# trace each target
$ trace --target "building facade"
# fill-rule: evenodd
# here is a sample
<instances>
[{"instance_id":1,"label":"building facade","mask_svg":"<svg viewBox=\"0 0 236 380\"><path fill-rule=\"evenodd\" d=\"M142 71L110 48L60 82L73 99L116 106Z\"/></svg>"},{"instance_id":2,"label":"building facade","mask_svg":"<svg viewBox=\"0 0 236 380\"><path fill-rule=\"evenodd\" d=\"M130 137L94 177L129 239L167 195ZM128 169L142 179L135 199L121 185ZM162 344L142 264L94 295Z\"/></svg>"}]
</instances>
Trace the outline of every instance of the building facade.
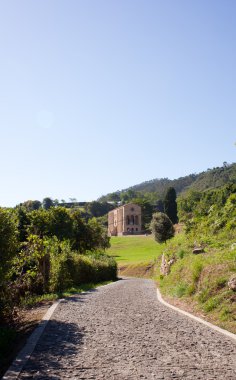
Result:
<instances>
[{"instance_id":1,"label":"building facade","mask_svg":"<svg viewBox=\"0 0 236 380\"><path fill-rule=\"evenodd\" d=\"M141 225L141 206L131 203L119 207L113 210L108 213L108 236L119 236L135 234L139 234L142 232Z\"/></svg>"}]
</instances>

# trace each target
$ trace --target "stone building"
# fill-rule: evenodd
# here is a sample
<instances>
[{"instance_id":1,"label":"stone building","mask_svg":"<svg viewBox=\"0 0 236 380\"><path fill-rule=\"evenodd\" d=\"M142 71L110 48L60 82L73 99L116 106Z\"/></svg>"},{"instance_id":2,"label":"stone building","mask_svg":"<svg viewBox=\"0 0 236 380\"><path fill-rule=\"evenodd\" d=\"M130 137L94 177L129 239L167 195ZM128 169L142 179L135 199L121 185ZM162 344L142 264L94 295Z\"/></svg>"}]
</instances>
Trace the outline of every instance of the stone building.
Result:
<instances>
[{"instance_id":1,"label":"stone building","mask_svg":"<svg viewBox=\"0 0 236 380\"><path fill-rule=\"evenodd\" d=\"M138 205L132 203L128 203L113 210L108 213L108 236L119 236L133 234L139 234L142 232L141 227L141 207Z\"/></svg>"}]
</instances>

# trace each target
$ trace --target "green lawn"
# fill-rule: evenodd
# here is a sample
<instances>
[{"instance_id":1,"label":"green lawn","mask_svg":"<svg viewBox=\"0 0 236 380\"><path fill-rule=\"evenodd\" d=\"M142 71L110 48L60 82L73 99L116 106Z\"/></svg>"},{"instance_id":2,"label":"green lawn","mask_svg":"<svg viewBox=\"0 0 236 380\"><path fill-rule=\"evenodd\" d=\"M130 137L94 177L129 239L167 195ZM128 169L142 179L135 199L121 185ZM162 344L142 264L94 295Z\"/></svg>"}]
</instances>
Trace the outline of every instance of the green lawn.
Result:
<instances>
[{"instance_id":1,"label":"green lawn","mask_svg":"<svg viewBox=\"0 0 236 380\"><path fill-rule=\"evenodd\" d=\"M107 252L109 255L114 256L118 263L118 264L143 263L147 263L154 260L155 258L159 256L163 247L155 242L152 236L133 236L111 237L111 248L108 249Z\"/></svg>"}]
</instances>

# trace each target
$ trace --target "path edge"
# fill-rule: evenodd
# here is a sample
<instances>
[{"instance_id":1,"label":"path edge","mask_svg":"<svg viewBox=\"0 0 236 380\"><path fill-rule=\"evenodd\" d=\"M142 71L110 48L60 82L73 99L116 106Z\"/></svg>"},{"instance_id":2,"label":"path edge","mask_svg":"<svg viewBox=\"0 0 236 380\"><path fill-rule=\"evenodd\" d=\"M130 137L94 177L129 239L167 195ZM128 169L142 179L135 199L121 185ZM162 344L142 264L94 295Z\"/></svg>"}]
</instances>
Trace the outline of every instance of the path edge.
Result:
<instances>
[{"instance_id":1,"label":"path edge","mask_svg":"<svg viewBox=\"0 0 236 380\"><path fill-rule=\"evenodd\" d=\"M8 369L0 380L17 380L23 368L26 364L33 352L44 330L60 302L64 301L64 298L56 300L47 311L39 323L39 324L31 334L27 340L26 344L24 346L13 361ZM107 284L96 287L95 289L100 289L98 288L106 287L117 282L112 282ZM92 291L93 289L81 292L80 294Z\"/></svg>"},{"instance_id":2,"label":"path edge","mask_svg":"<svg viewBox=\"0 0 236 380\"><path fill-rule=\"evenodd\" d=\"M63 299L59 299L49 308L38 325L29 337L25 345L18 354L10 366L1 379L4 380L17 380L23 368L26 364L33 352L37 343L39 340L44 330L53 314L57 307Z\"/></svg>"},{"instance_id":3,"label":"path edge","mask_svg":"<svg viewBox=\"0 0 236 380\"><path fill-rule=\"evenodd\" d=\"M230 332L213 324L202 319L196 316L177 307L170 304L163 299L161 293L159 289L157 287L157 298L159 302L168 307L192 319L216 331L226 336L234 341L235 344L236 342L236 334Z\"/></svg>"}]
</instances>

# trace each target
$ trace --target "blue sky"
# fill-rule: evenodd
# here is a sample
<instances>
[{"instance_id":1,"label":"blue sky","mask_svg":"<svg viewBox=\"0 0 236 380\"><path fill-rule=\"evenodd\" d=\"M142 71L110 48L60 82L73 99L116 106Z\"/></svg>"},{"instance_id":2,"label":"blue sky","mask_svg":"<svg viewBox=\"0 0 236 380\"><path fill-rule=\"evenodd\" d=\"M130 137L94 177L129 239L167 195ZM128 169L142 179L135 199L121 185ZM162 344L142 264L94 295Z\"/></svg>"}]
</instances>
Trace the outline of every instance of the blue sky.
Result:
<instances>
[{"instance_id":1,"label":"blue sky","mask_svg":"<svg viewBox=\"0 0 236 380\"><path fill-rule=\"evenodd\" d=\"M236 162L236 118L236 2L232 0L84 0L0 0L0 117L1 147L0 151L1 171L0 206L12 206L29 199L42 199L47 196L60 199L93 200L104 194L155 178L168 177L172 179L222 165L223 161Z\"/></svg>"}]
</instances>

